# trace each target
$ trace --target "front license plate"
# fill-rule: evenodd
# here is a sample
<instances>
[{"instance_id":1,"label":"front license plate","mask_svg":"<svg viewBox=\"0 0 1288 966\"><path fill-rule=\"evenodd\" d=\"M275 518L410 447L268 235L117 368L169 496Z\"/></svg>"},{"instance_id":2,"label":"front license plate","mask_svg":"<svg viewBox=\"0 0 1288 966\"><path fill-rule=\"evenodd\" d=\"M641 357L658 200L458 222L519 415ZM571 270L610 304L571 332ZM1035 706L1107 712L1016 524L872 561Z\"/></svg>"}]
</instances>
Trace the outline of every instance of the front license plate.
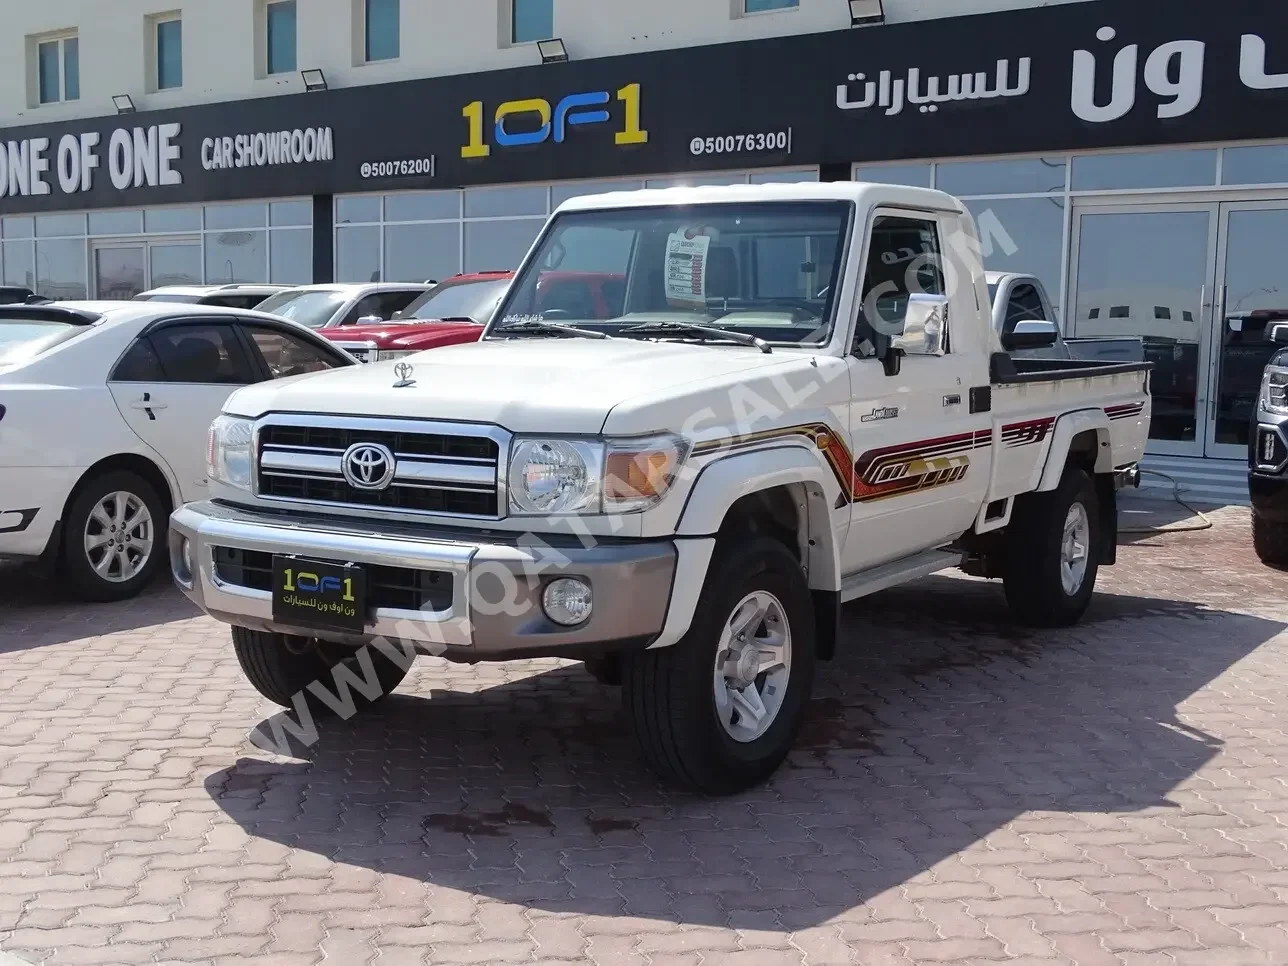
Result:
<instances>
[{"instance_id":1,"label":"front license plate","mask_svg":"<svg viewBox=\"0 0 1288 966\"><path fill-rule=\"evenodd\" d=\"M272 609L274 622L354 632L362 632L366 623L366 572L361 567L287 556L274 556Z\"/></svg>"}]
</instances>

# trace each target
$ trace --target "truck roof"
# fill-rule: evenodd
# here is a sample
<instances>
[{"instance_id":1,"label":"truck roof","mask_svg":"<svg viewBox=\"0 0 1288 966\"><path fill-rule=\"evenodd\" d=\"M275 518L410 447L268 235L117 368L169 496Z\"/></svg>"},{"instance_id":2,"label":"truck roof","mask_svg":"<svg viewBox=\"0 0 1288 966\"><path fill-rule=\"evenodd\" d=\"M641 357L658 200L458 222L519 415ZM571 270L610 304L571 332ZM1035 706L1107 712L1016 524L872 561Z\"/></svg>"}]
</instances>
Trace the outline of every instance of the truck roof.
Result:
<instances>
[{"instance_id":1,"label":"truck roof","mask_svg":"<svg viewBox=\"0 0 1288 966\"><path fill-rule=\"evenodd\" d=\"M575 197L560 204L557 211L596 210L611 208L632 208L656 206L677 206L703 204L827 200L851 201L857 204L892 204L958 213L966 210L960 201L945 192L918 187L860 182L804 182L748 185L676 187L613 192Z\"/></svg>"}]
</instances>

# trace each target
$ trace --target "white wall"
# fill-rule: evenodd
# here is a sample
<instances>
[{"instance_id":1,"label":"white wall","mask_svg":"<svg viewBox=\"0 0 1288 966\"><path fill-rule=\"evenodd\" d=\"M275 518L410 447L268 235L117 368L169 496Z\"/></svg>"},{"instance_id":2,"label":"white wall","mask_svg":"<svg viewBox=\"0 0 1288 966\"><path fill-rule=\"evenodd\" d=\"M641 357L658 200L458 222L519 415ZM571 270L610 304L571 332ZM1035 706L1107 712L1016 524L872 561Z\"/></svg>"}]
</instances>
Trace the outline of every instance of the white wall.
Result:
<instances>
[{"instance_id":1,"label":"white wall","mask_svg":"<svg viewBox=\"0 0 1288 966\"><path fill-rule=\"evenodd\" d=\"M113 113L111 95L129 93L140 110L302 91L298 73L279 78L256 78L255 25L263 0L0 0L0 127ZM396 62L356 66L355 8L362 0L298 0L298 66L322 68L332 88L536 64L539 56L531 46L505 46L508 0L402 0L402 57ZM572 58L581 59L657 49L840 29L849 25L847 0L802 0L796 10L736 17L743 0L555 0L555 34L563 38ZM79 30L81 97L77 102L30 107L34 82L28 37L69 28ZM175 9L183 11L184 86L177 90L148 94L145 80L146 16ZM884 0L888 23L1070 2L1079 0Z\"/></svg>"}]
</instances>

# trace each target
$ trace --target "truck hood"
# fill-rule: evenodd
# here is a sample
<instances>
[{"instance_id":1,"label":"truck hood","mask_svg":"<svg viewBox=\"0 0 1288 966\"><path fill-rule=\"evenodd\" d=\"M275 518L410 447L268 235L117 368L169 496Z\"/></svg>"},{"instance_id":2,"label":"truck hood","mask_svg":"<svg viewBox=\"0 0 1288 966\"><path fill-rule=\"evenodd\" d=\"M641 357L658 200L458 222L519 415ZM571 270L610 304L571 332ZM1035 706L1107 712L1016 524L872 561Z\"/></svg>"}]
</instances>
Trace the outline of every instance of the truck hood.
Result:
<instances>
[{"instance_id":1,"label":"truck hood","mask_svg":"<svg viewBox=\"0 0 1288 966\"><path fill-rule=\"evenodd\" d=\"M368 342L381 349L422 348L477 340L483 333L484 325L469 322L427 321L347 326L319 330L318 334L331 341L339 343Z\"/></svg>"},{"instance_id":2,"label":"truck hood","mask_svg":"<svg viewBox=\"0 0 1288 966\"><path fill-rule=\"evenodd\" d=\"M672 398L685 387L719 388L774 369L808 366L808 357L791 350L765 354L753 347L646 342L637 340L520 339L496 340L449 346L401 359L413 367L414 385L396 389L395 362L380 362L241 388L230 397L224 410L253 418L272 412L389 416L497 424L515 432L597 434L615 406L639 397Z\"/></svg>"}]
</instances>

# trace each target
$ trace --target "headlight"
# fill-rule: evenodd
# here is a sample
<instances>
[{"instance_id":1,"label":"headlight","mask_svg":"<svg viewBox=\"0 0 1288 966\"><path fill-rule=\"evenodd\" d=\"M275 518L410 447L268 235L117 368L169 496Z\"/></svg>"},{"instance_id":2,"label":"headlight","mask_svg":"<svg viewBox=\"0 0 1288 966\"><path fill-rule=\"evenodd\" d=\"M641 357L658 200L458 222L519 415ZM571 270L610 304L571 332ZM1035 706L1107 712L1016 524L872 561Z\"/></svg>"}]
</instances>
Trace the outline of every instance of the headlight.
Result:
<instances>
[{"instance_id":1,"label":"headlight","mask_svg":"<svg viewBox=\"0 0 1288 966\"><path fill-rule=\"evenodd\" d=\"M1273 367L1268 367L1264 373L1260 396L1260 406L1263 411L1281 415L1288 415L1288 369Z\"/></svg>"},{"instance_id":2,"label":"headlight","mask_svg":"<svg viewBox=\"0 0 1288 966\"><path fill-rule=\"evenodd\" d=\"M373 356L375 361L388 361L400 359L415 354L421 350L373 350Z\"/></svg>"},{"instance_id":3,"label":"headlight","mask_svg":"<svg viewBox=\"0 0 1288 966\"><path fill-rule=\"evenodd\" d=\"M655 437L599 440L565 439L515 439L511 452L509 476L509 511L515 515L545 515L579 513L634 512L646 509L661 500L672 486L679 468L688 453L688 442L670 434Z\"/></svg>"},{"instance_id":4,"label":"headlight","mask_svg":"<svg viewBox=\"0 0 1288 966\"><path fill-rule=\"evenodd\" d=\"M216 418L209 431L207 458L207 474L210 479L243 490L251 489L253 463L252 456L253 422L247 419L224 414Z\"/></svg>"}]
</instances>

